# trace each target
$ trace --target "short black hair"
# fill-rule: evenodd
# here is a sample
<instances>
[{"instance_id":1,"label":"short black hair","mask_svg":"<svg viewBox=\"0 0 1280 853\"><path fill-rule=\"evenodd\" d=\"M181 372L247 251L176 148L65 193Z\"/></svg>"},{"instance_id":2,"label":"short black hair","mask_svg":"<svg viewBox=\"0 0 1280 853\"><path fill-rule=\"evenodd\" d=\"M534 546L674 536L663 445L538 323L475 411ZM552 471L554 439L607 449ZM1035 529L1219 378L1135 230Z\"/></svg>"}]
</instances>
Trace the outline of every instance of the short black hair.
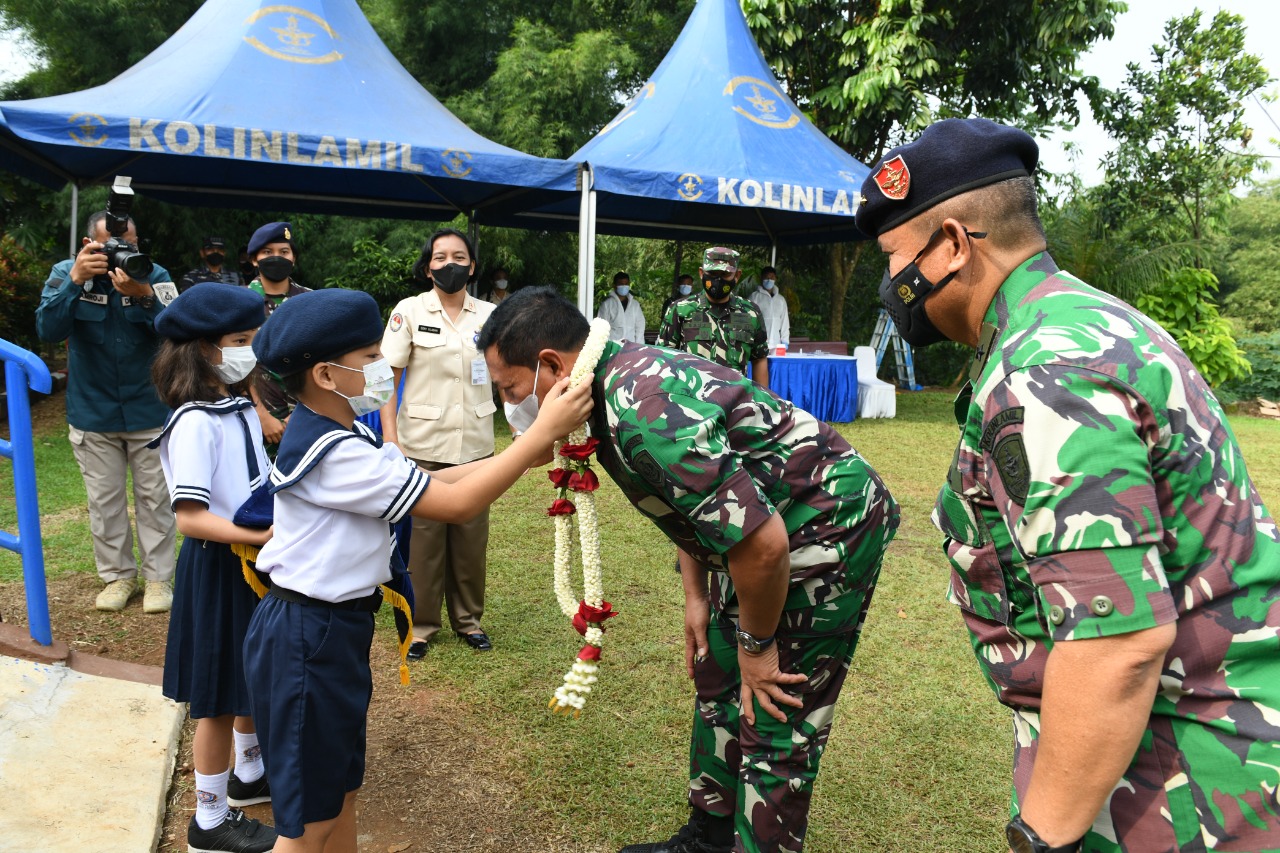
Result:
<instances>
[{"instance_id":1,"label":"short black hair","mask_svg":"<svg viewBox=\"0 0 1280 853\"><path fill-rule=\"evenodd\" d=\"M677 280L677 284L682 284L687 282L691 284L694 280L694 276L690 274L681 274Z\"/></svg>"},{"instance_id":2,"label":"short black hair","mask_svg":"<svg viewBox=\"0 0 1280 853\"><path fill-rule=\"evenodd\" d=\"M474 282L480 267L477 261L476 253L473 244L466 234L454 228L443 228L436 231L428 238L421 251L419 259L415 262L412 268L412 276L419 281L426 281L427 273L430 267L430 260L435 242L445 236L454 236L460 238L463 242L474 267L472 275L468 278L468 283Z\"/></svg>"},{"instance_id":3,"label":"short black hair","mask_svg":"<svg viewBox=\"0 0 1280 853\"><path fill-rule=\"evenodd\" d=\"M494 345L503 361L512 366L535 368L539 351L548 348L563 352L572 352L581 348L589 334L589 323L576 306L550 287L527 287L513 293L499 304L482 327L476 346L482 353Z\"/></svg>"},{"instance_id":4,"label":"short black hair","mask_svg":"<svg viewBox=\"0 0 1280 853\"><path fill-rule=\"evenodd\" d=\"M613 278L613 282L615 285L621 280L625 279L629 281L630 279L629 275L624 271L618 271Z\"/></svg>"},{"instance_id":5,"label":"short black hair","mask_svg":"<svg viewBox=\"0 0 1280 853\"><path fill-rule=\"evenodd\" d=\"M765 274L772 273L776 276L777 272L775 268L771 266L765 266L761 271L762 278Z\"/></svg>"},{"instance_id":6,"label":"short black hair","mask_svg":"<svg viewBox=\"0 0 1280 853\"><path fill-rule=\"evenodd\" d=\"M93 240L96 229L100 224L104 223L108 215L108 211L104 209L92 213L88 218L86 226L86 236ZM128 222L136 229L136 224L130 215Z\"/></svg>"}]
</instances>

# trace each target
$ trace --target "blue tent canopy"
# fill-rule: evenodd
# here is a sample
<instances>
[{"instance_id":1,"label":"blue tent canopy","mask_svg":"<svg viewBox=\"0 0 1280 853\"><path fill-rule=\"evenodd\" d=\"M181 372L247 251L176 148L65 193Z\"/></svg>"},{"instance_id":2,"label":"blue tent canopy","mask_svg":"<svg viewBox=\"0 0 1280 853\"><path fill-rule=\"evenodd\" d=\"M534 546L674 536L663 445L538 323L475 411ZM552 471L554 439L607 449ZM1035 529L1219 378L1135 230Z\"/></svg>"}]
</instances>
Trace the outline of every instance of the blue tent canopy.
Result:
<instances>
[{"instance_id":1,"label":"blue tent canopy","mask_svg":"<svg viewBox=\"0 0 1280 853\"><path fill-rule=\"evenodd\" d=\"M182 28L141 62L101 87L53 97L0 103L0 166L49 185L110 183L115 174L131 175L134 188L154 197L187 204L443 219L523 196L529 205L573 190L576 167L570 162L532 157L487 140L463 124L410 76L382 43L353 0L293 0L286 6L268 0L208 0Z\"/></svg>"},{"instance_id":2,"label":"blue tent canopy","mask_svg":"<svg viewBox=\"0 0 1280 853\"><path fill-rule=\"evenodd\" d=\"M736 243L803 244L863 239L853 224L860 187L869 170L816 129L783 92L751 35L737 0L700 0L676 42L648 82L610 123L569 159L587 163L597 197L596 230L602 233ZM517 199L481 219L485 222L535 227L574 228L583 206L577 198L566 198L531 209L528 199Z\"/></svg>"}]
</instances>

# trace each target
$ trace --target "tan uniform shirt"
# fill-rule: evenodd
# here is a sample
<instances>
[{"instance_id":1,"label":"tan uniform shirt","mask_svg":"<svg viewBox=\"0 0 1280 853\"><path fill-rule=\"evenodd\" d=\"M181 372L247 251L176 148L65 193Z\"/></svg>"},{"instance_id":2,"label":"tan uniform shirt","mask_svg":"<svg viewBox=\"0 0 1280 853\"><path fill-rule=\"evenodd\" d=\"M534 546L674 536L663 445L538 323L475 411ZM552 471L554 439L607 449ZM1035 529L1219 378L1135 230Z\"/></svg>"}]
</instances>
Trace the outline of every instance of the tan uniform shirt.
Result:
<instances>
[{"instance_id":1,"label":"tan uniform shirt","mask_svg":"<svg viewBox=\"0 0 1280 853\"><path fill-rule=\"evenodd\" d=\"M415 459L457 465L493 454L494 450L493 416L496 410L490 378L475 344L481 328L495 306L468 295L455 323L448 318L434 289L400 301L389 318L382 342L382 351L392 367L407 369L403 397L397 418L398 439L405 455Z\"/></svg>"}]
</instances>

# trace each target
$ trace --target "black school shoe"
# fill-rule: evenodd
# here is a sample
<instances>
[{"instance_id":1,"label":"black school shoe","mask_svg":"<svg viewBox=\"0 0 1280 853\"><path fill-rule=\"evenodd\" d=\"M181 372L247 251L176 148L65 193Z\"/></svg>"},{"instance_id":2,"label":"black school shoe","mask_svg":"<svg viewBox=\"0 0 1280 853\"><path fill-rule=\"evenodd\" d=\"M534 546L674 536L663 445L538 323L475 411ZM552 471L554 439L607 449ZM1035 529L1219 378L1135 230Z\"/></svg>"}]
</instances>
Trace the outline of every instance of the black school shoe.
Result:
<instances>
[{"instance_id":1,"label":"black school shoe","mask_svg":"<svg viewBox=\"0 0 1280 853\"><path fill-rule=\"evenodd\" d=\"M270 789L265 773L253 782L242 782L232 770L228 780L227 797L228 804L233 807L241 807L270 802L271 798Z\"/></svg>"},{"instance_id":2,"label":"black school shoe","mask_svg":"<svg viewBox=\"0 0 1280 853\"><path fill-rule=\"evenodd\" d=\"M457 636L475 651L484 652L492 650L492 644L489 637L483 632L468 633L456 632Z\"/></svg>"},{"instance_id":3,"label":"black school shoe","mask_svg":"<svg viewBox=\"0 0 1280 853\"><path fill-rule=\"evenodd\" d=\"M415 640L410 645L405 658L410 661L415 661L424 659L430 646L430 641L422 640Z\"/></svg>"},{"instance_id":4,"label":"black school shoe","mask_svg":"<svg viewBox=\"0 0 1280 853\"><path fill-rule=\"evenodd\" d=\"M227 818L220 825L208 830L200 828L194 816L190 819L187 835L189 853L267 853L274 848L277 838L277 831L257 820L246 817L240 809L231 808Z\"/></svg>"}]
</instances>

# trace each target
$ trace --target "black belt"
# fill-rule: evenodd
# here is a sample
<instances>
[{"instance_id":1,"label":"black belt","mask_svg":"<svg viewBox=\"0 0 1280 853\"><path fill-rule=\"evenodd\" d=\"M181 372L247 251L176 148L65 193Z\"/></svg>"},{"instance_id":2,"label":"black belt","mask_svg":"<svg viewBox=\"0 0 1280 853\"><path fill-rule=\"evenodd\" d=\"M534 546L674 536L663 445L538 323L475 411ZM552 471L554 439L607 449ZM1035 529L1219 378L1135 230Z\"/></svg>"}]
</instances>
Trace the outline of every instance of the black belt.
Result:
<instances>
[{"instance_id":1,"label":"black belt","mask_svg":"<svg viewBox=\"0 0 1280 853\"><path fill-rule=\"evenodd\" d=\"M345 611L372 613L378 611L382 603L383 596L381 588L376 588L372 594L359 598L338 602L334 602L313 598L292 590L278 586L272 586L268 593L281 600L306 606L314 606Z\"/></svg>"}]
</instances>

